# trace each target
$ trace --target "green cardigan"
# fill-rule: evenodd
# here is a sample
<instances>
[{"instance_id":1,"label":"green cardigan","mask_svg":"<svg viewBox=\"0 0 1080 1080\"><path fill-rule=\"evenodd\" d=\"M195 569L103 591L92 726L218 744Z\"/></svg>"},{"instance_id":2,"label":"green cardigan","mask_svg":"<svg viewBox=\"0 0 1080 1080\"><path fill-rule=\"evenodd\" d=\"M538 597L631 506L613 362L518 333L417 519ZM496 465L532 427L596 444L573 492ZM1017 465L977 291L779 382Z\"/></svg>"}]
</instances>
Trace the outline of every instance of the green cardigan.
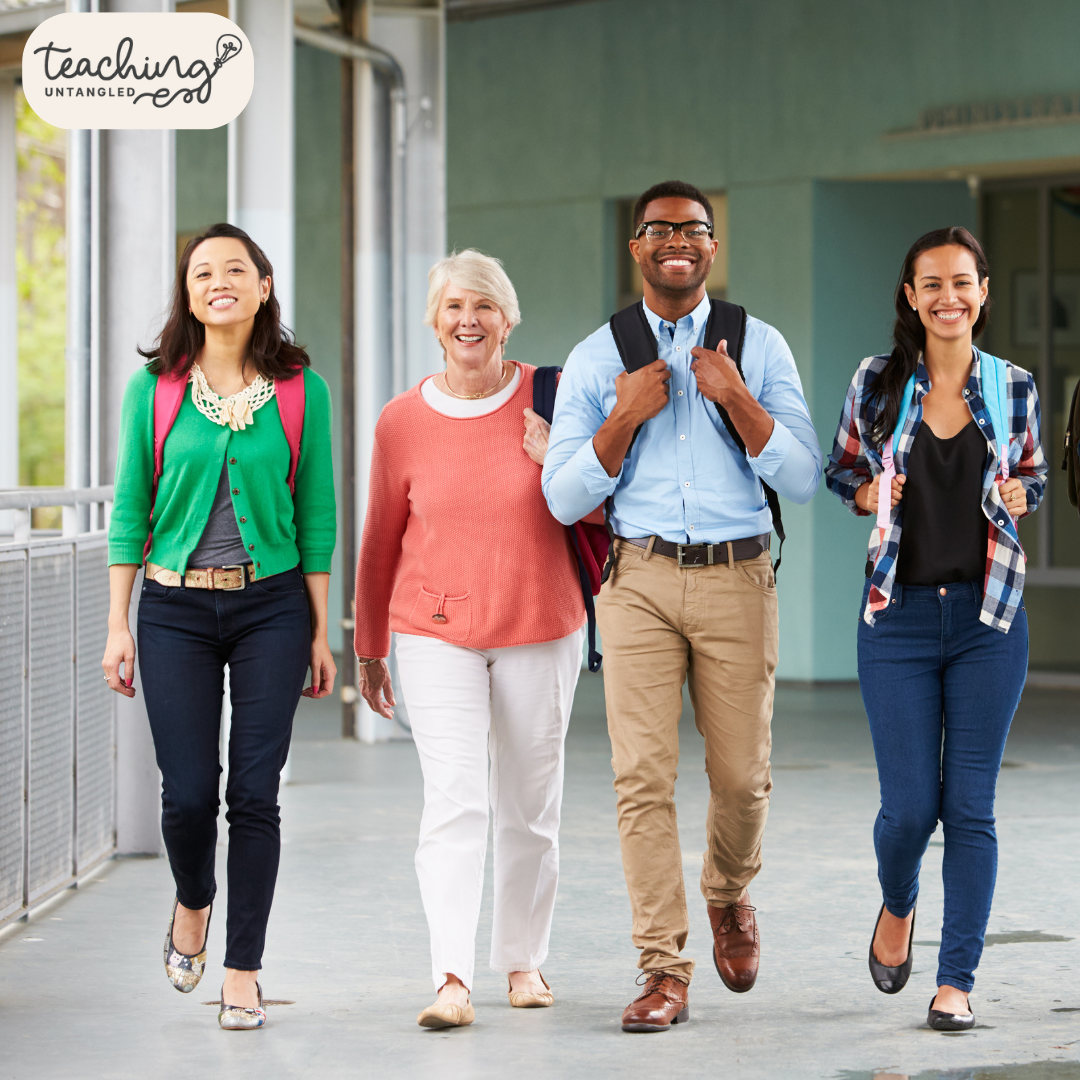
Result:
<instances>
[{"instance_id":1,"label":"green cardigan","mask_svg":"<svg viewBox=\"0 0 1080 1080\"><path fill-rule=\"evenodd\" d=\"M331 449L331 398L325 379L306 367L304 424L293 497L287 485L290 455L275 396L254 414L254 423L239 432L217 424L200 414L187 390L164 448L163 465L153 516L153 545L147 560L182 573L206 526L220 478L222 463L227 460L234 509L241 537L255 564L257 579L277 574L299 565L302 572L329 572L336 539L336 511ZM109 527L109 564L141 564L149 527L154 465L154 396L156 378L143 367L129 379L122 405L113 507Z\"/></svg>"}]
</instances>

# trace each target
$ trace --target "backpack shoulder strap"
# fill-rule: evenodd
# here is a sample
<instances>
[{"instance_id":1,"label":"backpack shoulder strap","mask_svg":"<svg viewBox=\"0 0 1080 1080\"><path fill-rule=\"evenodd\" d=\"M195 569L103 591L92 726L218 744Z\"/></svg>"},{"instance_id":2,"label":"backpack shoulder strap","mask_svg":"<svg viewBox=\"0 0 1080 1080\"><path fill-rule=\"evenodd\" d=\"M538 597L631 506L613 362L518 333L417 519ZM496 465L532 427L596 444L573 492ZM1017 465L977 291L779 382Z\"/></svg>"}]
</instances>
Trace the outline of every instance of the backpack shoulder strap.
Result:
<instances>
[{"instance_id":1,"label":"backpack shoulder strap","mask_svg":"<svg viewBox=\"0 0 1080 1080\"><path fill-rule=\"evenodd\" d=\"M188 380L186 372L180 375L172 374L161 374L157 376L155 387L153 407L154 419L154 467L151 493L150 512L150 527L143 551L144 562L149 553L152 545L152 526L156 495L163 469L163 455L165 443L181 407ZM186 357L179 366L183 368Z\"/></svg>"},{"instance_id":2,"label":"backpack shoulder strap","mask_svg":"<svg viewBox=\"0 0 1080 1080\"><path fill-rule=\"evenodd\" d=\"M546 366L536 368L533 373L533 410L548 423L552 422L559 375L563 369L559 366Z\"/></svg>"},{"instance_id":3,"label":"backpack shoulder strap","mask_svg":"<svg viewBox=\"0 0 1080 1080\"><path fill-rule=\"evenodd\" d=\"M624 367L630 374L658 360L658 354L655 337L645 316L642 302L638 302L612 315L609 325Z\"/></svg>"},{"instance_id":4,"label":"backpack shoulder strap","mask_svg":"<svg viewBox=\"0 0 1080 1080\"><path fill-rule=\"evenodd\" d=\"M188 380L186 374L179 376L158 374L154 394L154 486L155 492L163 470L163 452L165 442L179 412Z\"/></svg>"},{"instance_id":5,"label":"backpack shoulder strap","mask_svg":"<svg viewBox=\"0 0 1080 1080\"><path fill-rule=\"evenodd\" d=\"M725 301L713 299L703 342L705 348L715 351L721 340L727 340L727 353L734 361L741 377L743 373L741 359L747 321L747 312L743 307Z\"/></svg>"},{"instance_id":6,"label":"backpack shoulder strap","mask_svg":"<svg viewBox=\"0 0 1080 1080\"><path fill-rule=\"evenodd\" d=\"M290 464L287 481L291 495L295 493L295 477L300 455L300 450L303 431L305 406L306 401L304 371L301 367L296 374L288 379L275 379L275 388L281 422L290 450Z\"/></svg>"}]
</instances>

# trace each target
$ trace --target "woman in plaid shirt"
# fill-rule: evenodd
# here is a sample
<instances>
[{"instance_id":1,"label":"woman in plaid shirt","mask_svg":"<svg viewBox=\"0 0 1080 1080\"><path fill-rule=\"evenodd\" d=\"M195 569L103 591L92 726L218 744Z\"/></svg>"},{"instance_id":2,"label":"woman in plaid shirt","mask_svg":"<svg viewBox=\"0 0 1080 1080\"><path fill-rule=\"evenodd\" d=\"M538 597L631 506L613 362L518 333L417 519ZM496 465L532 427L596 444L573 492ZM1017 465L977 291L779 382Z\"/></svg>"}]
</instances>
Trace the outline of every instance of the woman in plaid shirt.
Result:
<instances>
[{"instance_id":1,"label":"woman in plaid shirt","mask_svg":"<svg viewBox=\"0 0 1080 1080\"><path fill-rule=\"evenodd\" d=\"M897 993L909 978L920 861L939 820L943 824L945 908L935 996L927 1020L937 1030L966 1030L975 1024L968 1000L983 946L996 876L997 850L993 805L1004 744L1026 677L1029 633L1022 600L1025 560L1015 521L1038 508L1048 471L1040 445L1038 396L1030 373L972 347L990 312L985 253L967 230L957 227L929 232L915 243L905 260L895 300L894 350L862 361L849 388L826 473L827 486L857 515L879 514L869 547L858 637L859 679L875 746L882 798L874 834L883 899L869 954L870 971L879 991ZM1007 432L995 432L990 402L1001 400ZM895 475L879 504L879 490L890 461L890 438Z\"/></svg>"}]
</instances>

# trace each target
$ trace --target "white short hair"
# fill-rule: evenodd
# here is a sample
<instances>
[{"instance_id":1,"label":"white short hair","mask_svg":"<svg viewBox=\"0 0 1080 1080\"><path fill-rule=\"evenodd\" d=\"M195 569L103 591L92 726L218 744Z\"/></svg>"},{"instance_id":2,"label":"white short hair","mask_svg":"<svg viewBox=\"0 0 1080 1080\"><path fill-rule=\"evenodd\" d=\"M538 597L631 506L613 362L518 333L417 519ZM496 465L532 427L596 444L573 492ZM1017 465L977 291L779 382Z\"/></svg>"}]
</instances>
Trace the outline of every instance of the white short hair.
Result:
<instances>
[{"instance_id":1,"label":"white short hair","mask_svg":"<svg viewBox=\"0 0 1080 1080\"><path fill-rule=\"evenodd\" d=\"M429 286L424 324L435 327L440 301L445 287L451 282L461 288L468 289L493 302L500 310L512 329L521 322L520 310L515 290L499 259L488 256L474 249L467 249L459 253L455 251L435 264L429 272Z\"/></svg>"}]
</instances>

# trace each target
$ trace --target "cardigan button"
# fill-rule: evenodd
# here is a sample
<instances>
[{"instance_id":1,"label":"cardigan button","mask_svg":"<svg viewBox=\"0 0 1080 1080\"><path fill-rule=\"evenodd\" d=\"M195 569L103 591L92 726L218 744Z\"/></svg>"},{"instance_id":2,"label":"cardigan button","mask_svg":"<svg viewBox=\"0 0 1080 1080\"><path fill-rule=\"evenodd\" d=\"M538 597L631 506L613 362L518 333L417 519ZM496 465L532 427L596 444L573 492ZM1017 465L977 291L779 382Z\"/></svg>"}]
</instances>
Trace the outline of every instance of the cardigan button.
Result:
<instances>
[{"instance_id":1,"label":"cardigan button","mask_svg":"<svg viewBox=\"0 0 1080 1080\"><path fill-rule=\"evenodd\" d=\"M432 616L432 620L438 623L446 623L446 616L440 613L437 613Z\"/></svg>"},{"instance_id":2,"label":"cardigan button","mask_svg":"<svg viewBox=\"0 0 1080 1080\"><path fill-rule=\"evenodd\" d=\"M241 524L246 523L247 519L246 516L243 516L239 519Z\"/></svg>"},{"instance_id":3,"label":"cardigan button","mask_svg":"<svg viewBox=\"0 0 1080 1080\"><path fill-rule=\"evenodd\" d=\"M255 549L255 545L253 544L249 544L249 550L253 551Z\"/></svg>"},{"instance_id":4,"label":"cardigan button","mask_svg":"<svg viewBox=\"0 0 1080 1080\"><path fill-rule=\"evenodd\" d=\"M230 464L235 464L237 463L237 459L235 457L231 457L229 461Z\"/></svg>"},{"instance_id":5,"label":"cardigan button","mask_svg":"<svg viewBox=\"0 0 1080 1080\"><path fill-rule=\"evenodd\" d=\"M234 488L232 489L232 493L233 495L237 495L240 493L238 488Z\"/></svg>"}]
</instances>

